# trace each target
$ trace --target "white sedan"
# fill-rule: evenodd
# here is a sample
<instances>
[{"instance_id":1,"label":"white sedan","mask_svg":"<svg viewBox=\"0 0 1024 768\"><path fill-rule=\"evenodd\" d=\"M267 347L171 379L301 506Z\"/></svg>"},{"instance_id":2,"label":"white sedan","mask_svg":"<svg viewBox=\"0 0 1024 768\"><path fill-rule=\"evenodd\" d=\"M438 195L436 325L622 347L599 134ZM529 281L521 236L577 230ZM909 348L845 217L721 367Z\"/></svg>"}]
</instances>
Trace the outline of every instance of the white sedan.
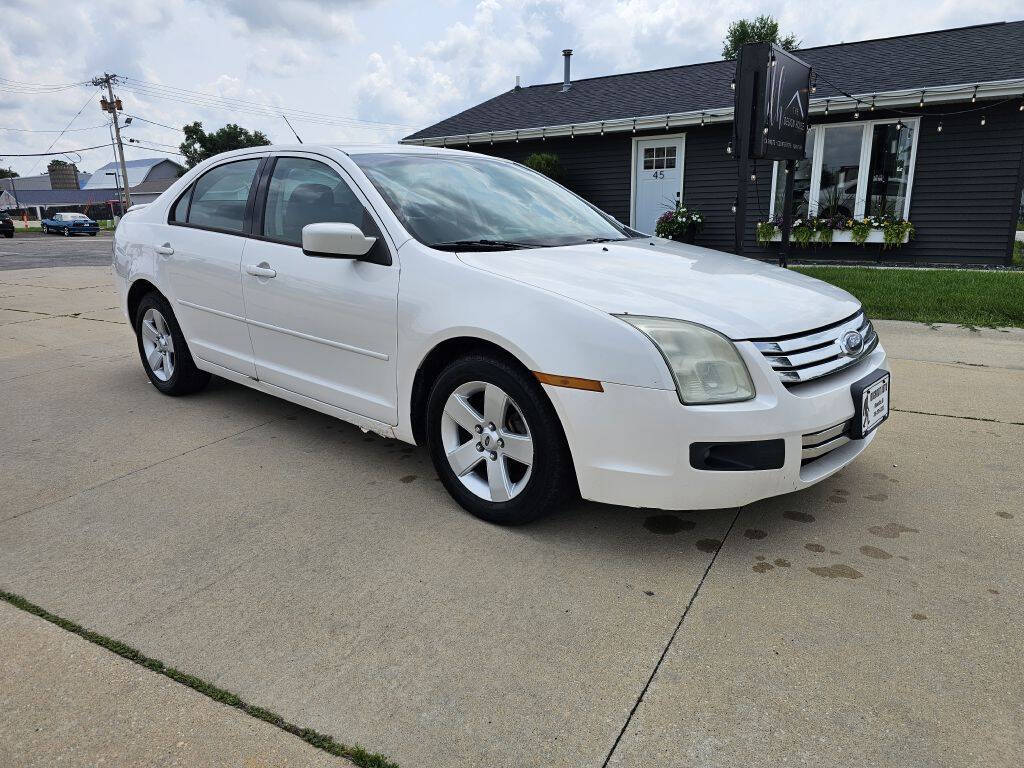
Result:
<instances>
[{"instance_id":1,"label":"white sedan","mask_svg":"<svg viewBox=\"0 0 1024 768\"><path fill-rule=\"evenodd\" d=\"M889 377L884 350L856 299L838 288L772 265L636 233L549 179L512 162L465 152L405 146L298 146L262 147L221 154L193 168L154 202L126 213L115 234L114 265L123 308L137 336L142 362L153 385L168 396L197 392L215 374L411 444L426 444L442 483L463 508L489 521L513 525L538 518L578 492L586 499L637 507L700 509L734 506L808 487L841 469L865 449L888 414Z\"/></svg>"}]
</instances>

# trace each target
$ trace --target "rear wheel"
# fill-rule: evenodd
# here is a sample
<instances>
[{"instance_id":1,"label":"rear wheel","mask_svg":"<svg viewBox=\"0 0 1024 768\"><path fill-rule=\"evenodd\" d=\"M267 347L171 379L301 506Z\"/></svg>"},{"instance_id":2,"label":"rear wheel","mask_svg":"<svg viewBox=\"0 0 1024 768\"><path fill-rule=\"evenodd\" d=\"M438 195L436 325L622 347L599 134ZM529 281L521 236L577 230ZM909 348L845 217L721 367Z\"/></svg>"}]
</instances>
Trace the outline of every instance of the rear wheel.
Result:
<instances>
[{"instance_id":1,"label":"rear wheel","mask_svg":"<svg viewBox=\"0 0 1024 768\"><path fill-rule=\"evenodd\" d=\"M191 356L184 338L167 301L158 293L152 292L143 297L136 311L135 324L140 355L148 377L153 385L164 394L173 395L189 394L203 389L209 381L210 374L197 368Z\"/></svg>"},{"instance_id":2,"label":"rear wheel","mask_svg":"<svg viewBox=\"0 0 1024 768\"><path fill-rule=\"evenodd\" d=\"M70 229L66 227L63 230L62 234L66 237L70 237Z\"/></svg>"},{"instance_id":3,"label":"rear wheel","mask_svg":"<svg viewBox=\"0 0 1024 768\"><path fill-rule=\"evenodd\" d=\"M42 229L43 234L49 234L50 232L49 228L45 225L44 226L43 224Z\"/></svg>"},{"instance_id":4,"label":"rear wheel","mask_svg":"<svg viewBox=\"0 0 1024 768\"><path fill-rule=\"evenodd\" d=\"M89 232L89 235L92 236L96 236L97 234L97 232L93 231L94 232Z\"/></svg>"},{"instance_id":5,"label":"rear wheel","mask_svg":"<svg viewBox=\"0 0 1024 768\"><path fill-rule=\"evenodd\" d=\"M473 356L451 363L440 375L432 388L427 407L427 442L433 463L443 484L456 501L474 515L495 524L516 525L530 522L554 510L567 499L572 485L572 467L559 420L539 385L532 377L498 357Z\"/></svg>"}]
</instances>

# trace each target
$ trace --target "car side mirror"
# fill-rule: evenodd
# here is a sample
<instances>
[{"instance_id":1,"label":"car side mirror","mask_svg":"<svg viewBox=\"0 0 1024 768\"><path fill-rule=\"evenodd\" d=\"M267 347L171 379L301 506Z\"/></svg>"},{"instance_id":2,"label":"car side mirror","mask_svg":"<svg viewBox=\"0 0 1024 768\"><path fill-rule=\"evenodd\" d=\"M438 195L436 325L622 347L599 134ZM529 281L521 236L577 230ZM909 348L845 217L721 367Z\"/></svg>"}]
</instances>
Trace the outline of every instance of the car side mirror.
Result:
<instances>
[{"instance_id":1,"label":"car side mirror","mask_svg":"<svg viewBox=\"0 0 1024 768\"><path fill-rule=\"evenodd\" d=\"M378 238L365 236L359 228L351 223L324 222L305 225L302 230L302 245L303 253L308 256L360 259L368 254Z\"/></svg>"}]
</instances>

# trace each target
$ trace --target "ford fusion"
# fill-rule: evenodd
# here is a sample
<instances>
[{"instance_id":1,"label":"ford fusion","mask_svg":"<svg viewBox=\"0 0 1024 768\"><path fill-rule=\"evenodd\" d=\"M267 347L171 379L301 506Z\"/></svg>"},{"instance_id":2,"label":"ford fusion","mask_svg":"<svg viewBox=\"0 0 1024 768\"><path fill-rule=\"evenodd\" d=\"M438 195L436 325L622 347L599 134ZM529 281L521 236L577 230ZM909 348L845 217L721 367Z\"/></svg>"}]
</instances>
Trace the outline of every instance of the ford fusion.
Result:
<instances>
[{"instance_id":1,"label":"ford fusion","mask_svg":"<svg viewBox=\"0 0 1024 768\"><path fill-rule=\"evenodd\" d=\"M214 374L390 437L427 447L443 485L463 508L488 521L513 525L533 520L573 497L636 507L703 509L734 506L808 487L843 468L866 448L889 413L889 381L884 350L857 300L838 288L771 265L635 232L547 178L512 162L465 152L405 146L300 147L247 149L215 156L189 171L155 201L126 213L115 234L114 265L122 305L136 334L143 366L154 387L168 396L197 392Z\"/></svg>"}]
</instances>

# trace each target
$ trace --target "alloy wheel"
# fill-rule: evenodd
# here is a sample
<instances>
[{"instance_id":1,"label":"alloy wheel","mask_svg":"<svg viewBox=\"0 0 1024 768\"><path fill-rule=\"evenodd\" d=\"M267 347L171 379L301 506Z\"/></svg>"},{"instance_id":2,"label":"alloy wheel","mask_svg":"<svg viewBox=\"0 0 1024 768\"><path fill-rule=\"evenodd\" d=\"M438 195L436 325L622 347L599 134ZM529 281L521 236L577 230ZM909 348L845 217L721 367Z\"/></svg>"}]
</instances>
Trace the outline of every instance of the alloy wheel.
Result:
<instances>
[{"instance_id":1,"label":"alloy wheel","mask_svg":"<svg viewBox=\"0 0 1024 768\"><path fill-rule=\"evenodd\" d=\"M174 373L175 355L173 338L168 325L164 317L156 308L150 307L143 315L141 326L141 333L143 349L147 362L153 375L160 381L168 381Z\"/></svg>"},{"instance_id":2,"label":"alloy wheel","mask_svg":"<svg viewBox=\"0 0 1024 768\"><path fill-rule=\"evenodd\" d=\"M503 502L511 500L524 490L530 479L534 457L533 439L521 409L507 393L495 384L481 381L471 381L459 386L448 397L441 420L441 442L450 467L461 483L476 496L490 502Z\"/></svg>"}]
</instances>

